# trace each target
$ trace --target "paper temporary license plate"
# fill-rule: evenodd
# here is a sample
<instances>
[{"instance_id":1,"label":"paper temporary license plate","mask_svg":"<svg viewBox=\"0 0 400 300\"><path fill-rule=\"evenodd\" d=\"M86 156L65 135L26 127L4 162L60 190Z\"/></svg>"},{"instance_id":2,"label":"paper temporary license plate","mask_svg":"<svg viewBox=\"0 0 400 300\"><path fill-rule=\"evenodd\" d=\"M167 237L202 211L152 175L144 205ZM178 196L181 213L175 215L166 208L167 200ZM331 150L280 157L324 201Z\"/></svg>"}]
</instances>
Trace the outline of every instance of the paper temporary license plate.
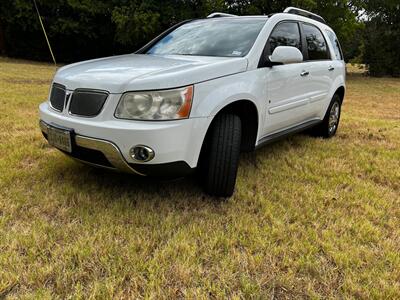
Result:
<instances>
[{"instance_id":1,"label":"paper temporary license plate","mask_svg":"<svg viewBox=\"0 0 400 300\"><path fill-rule=\"evenodd\" d=\"M71 153L72 151L72 138L71 136L72 130L65 129L59 128L49 125L47 135L48 133L48 140L49 144L61 150Z\"/></svg>"}]
</instances>

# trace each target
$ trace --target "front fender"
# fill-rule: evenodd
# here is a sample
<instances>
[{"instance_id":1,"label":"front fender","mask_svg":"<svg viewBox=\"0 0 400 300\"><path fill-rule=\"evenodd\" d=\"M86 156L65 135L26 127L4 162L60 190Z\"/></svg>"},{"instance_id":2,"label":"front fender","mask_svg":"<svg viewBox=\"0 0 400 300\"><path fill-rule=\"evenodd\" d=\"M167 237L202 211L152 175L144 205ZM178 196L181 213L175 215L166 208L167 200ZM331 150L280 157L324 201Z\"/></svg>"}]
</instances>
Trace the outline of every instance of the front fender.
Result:
<instances>
[{"instance_id":1,"label":"front fender","mask_svg":"<svg viewBox=\"0 0 400 300\"><path fill-rule=\"evenodd\" d=\"M258 76L252 72L245 72L200 83L195 85L195 93L192 110L191 117L213 117L221 110L228 105L240 100L247 100L253 102L257 108L260 121L261 118L260 112L264 103L259 99L267 99L266 88L262 88L262 79Z\"/></svg>"}]
</instances>

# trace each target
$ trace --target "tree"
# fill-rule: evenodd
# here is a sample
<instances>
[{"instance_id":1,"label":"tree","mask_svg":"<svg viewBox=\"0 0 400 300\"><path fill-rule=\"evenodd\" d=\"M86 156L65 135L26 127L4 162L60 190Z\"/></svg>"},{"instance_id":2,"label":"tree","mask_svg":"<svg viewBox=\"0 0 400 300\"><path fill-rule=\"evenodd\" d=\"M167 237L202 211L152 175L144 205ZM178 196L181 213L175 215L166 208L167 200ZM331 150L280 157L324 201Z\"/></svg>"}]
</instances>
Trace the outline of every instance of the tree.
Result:
<instances>
[{"instance_id":1,"label":"tree","mask_svg":"<svg viewBox=\"0 0 400 300\"><path fill-rule=\"evenodd\" d=\"M131 53L145 44L161 32L184 19L202 18L215 11L227 12L241 15L268 14L282 11L289 6L294 6L312 11L323 16L339 37L347 61L360 55L360 48L365 49L364 62L368 65L371 75L386 75L398 76L399 56L396 51L399 47L399 0L230 0L103 0L36 0L38 4L49 38L58 61L68 62L123 53ZM2 2L0 9L0 51L6 50L6 55L42 60L51 60L32 0L15 0ZM363 18L357 18L361 11Z\"/></svg>"},{"instance_id":2,"label":"tree","mask_svg":"<svg viewBox=\"0 0 400 300\"><path fill-rule=\"evenodd\" d=\"M113 1L89 0L36 0L52 46L58 60L65 61L108 55L112 52L114 37L113 27L109 25ZM3 2L0 14L0 21L3 22L7 54L12 56L43 60L51 60L32 0L16 0Z\"/></svg>"},{"instance_id":3,"label":"tree","mask_svg":"<svg viewBox=\"0 0 400 300\"><path fill-rule=\"evenodd\" d=\"M400 46L400 3L396 0L387 0L375 1L367 0L363 3L367 20L364 36L364 46L365 50L364 57L364 62L367 66L370 75L375 76L383 76L387 75L396 77L400 77L400 56L399 52Z\"/></svg>"}]
</instances>

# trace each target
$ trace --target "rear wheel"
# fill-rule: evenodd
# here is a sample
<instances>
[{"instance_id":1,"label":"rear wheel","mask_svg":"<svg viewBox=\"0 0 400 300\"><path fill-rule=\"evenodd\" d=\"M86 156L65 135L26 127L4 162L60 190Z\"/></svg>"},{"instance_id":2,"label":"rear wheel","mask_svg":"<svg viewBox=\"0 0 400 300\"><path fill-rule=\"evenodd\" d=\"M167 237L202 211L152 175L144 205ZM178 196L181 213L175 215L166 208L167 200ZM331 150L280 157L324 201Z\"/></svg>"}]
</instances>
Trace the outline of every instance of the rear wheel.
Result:
<instances>
[{"instance_id":1,"label":"rear wheel","mask_svg":"<svg viewBox=\"0 0 400 300\"><path fill-rule=\"evenodd\" d=\"M222 197L228 197L232 196L234 191L236 180L239 159L241 142L241 120L237 115L231 114L221 114L223 115L217 116L212 126L206 150L202 164L203 164L203 170L205 190L210 195Z\"/></svg>"},{"instance_id":2,"label":"rear wheel","mask_svg":"<svg viewBox=\"0 0 400 300\"><path fill-rule=\"evenodd\" d=\"M320 136L326 138L330 138L335 135L338 128L340 119L341 111L341 100L339 96L335 94L329 106L324 118L322 122L316 126L311 130L312 134L316 136Z\"/></svg>"}]
</instances>

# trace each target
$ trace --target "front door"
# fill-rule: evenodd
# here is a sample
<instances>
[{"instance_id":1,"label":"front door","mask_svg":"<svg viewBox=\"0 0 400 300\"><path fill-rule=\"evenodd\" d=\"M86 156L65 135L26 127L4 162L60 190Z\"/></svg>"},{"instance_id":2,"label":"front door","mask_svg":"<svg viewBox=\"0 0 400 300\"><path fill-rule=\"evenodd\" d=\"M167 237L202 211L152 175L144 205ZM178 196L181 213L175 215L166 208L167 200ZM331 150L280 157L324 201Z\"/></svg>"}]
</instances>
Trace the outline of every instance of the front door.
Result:
<instances>
[{"instance_id":1,"label":"front door","mask_svg":"<svg viewBox=\"0 0 400 300\"><path fill-rule=\"evenodd\" d=\"M267 115L266 119L267 124L266 133L267 134L286 129L306 121L310 117L309 108L309 94L307 88L309 85L309 72L304 68L303 64L288 64L290 65L275 66L271 68L267 77L268 102L267 107Z\"/></svg>"},{"instance_id":2,"label":"front door","mask_svg":"<svg viewBox=\"0 0 400 300\"><path fill-rule=\"evenodd\" d=\"M293 63L295 64L280 65L265 69L266 74L267 94L267 108L264 135L266 135L286 129L306 121L310 117L309 113L310 73L305 68L305 63ZM266 54L271 55L274 49L279 46L292 46L297 48L303 52L299 24L294 21L285 21L276 25L269 38L266 45L267 49Z\"/></svg>"}]
</instances>

